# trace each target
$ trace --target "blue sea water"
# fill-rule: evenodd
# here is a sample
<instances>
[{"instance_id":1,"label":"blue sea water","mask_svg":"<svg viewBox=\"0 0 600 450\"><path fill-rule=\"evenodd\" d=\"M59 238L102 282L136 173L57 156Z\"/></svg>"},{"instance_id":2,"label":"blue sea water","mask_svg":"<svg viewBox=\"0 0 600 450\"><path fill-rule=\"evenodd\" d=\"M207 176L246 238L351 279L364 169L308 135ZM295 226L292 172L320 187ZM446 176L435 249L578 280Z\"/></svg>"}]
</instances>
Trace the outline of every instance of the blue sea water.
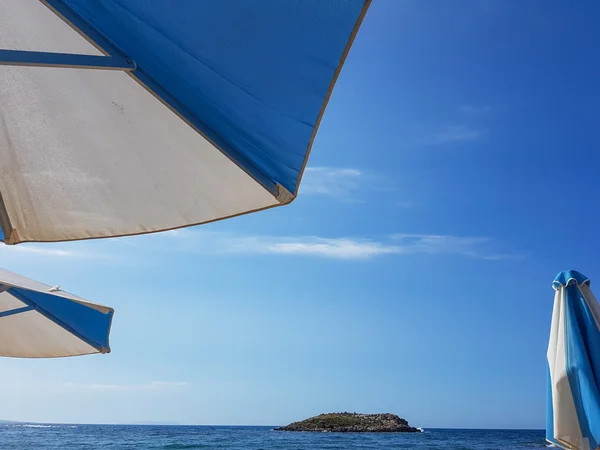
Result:
<instances>
[{"instance_id":1,"label":"blue sea water","mask_svg":"<svg viewBox=\"0 0 600 450\"><path fill-rule=\"evenodd\" d=\"M462 430L428 429L423 433L396 434L360 433L296 433L272 431L272 427L183 426L76 425L4 424L0 426L0 449L46 449L51 450L60 449L81 450L110 449L153 450L219 449L246 450L308 450L331 449L434 449L457 450L532 449L546 447L543 430Z\"/></svg>"}]
</instances>

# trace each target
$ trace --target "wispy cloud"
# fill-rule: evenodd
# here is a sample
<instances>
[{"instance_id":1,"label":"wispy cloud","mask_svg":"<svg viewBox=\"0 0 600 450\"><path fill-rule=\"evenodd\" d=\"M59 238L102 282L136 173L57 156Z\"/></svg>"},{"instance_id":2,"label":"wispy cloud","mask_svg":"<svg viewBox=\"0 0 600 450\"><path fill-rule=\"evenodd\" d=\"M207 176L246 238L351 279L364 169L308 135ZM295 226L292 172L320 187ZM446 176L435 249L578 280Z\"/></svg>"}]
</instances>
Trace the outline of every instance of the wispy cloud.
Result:
<instances>
[{"instance_id":1,"label":"wispy cloud","mask_svg":"<svg viewBox=\"0 0 600 450\"><path fill-rule=\"evenodd\" d=\"M194 232L195 239L189 235L183 241L186 247L179 247L182 251L221 254L254 254L313 257L346 260L365 260L388 255L439 254L450 254L482 259L505 259L512 255L495 251L497 244L494 240L482 237L466 237L447 235L413 234L397 234L377 239L342 237L335 238L314 236L293 237L279 236L252 236L229 233Z\"/></svg>"},{"instance_id":2,"label":"wispy cloud","mask_svg":"<svg viewBox=\"0 0 600 450\"><path fill-rule=\"evenodd\" d=\"M491 239L483 237L467 237L448 235L401 234L397 234L392 237L403 253L415 254L419 253L432 254L452 254L481 259L496 260L511 258L517 256L506 253L498 252L495 248L499 245Z\"/></svg>"},{"instance_id":3,"label":"wispy cloud","mask_svg":"<svg viewBox=\"0 0 600 450\"><path fill-rule=\"evenodd\" d=\"M48 257L64 259L71 258L96 258L107 257L101 252L84 249L85 244L75 242L73 243L56 244L52 243L31 245L26 243L15 245L4 245L0 244L0 254L4 254L17 256L20 255L22 256L31 255L37 258L46 256Z\"/></svg>"},{"instance_id":4,"label":"wispy cloud","mask_svg":"<svg viewBox=\"0 0 600 450\"><path fill-rule=\"evenodd\" d=\"M47 247L48 248L33 246L28 246L25 244L21 244L16 246L3 247L2 250L7 252L28 253L34 253L39 255L43 255L63 257L73 257L84 256L79 252L59 248Z\"/></svg>"},{"instance_id":5,"label":"wispy cloud","mask_svg":"<svg viewBox=\"0 0 600 450\"><path fill-rule=\"evenodd\" d=\"M229 247L228 251L248 253L278 254L287 255L300 255L340 259L365 259L381 255L396 253L396 248L388 243L371 240L358 240L346 238L335 239L314 237L295 238L275 237L253 237L251 238L238 238Z\"/></svg>"},{"instance_id":6,"label":"wispy cloud","mask_svg":"<svg viewBox=\"0 0 600 450\"><path fill-rule=\"evenodd\" d=\"M176 229L165 231L162 234L166 236L183 237L184 237L190 233L190 230L187 228L178 228L180 229Z\"/></svg>"},{"instance_id":7,"label":"wispy cloud","mask_svg":"<svg viewBox=\"0 0 600 450\"><path fill-rule=\"evenodd\" d=\"M311 167L307 167L304 173L300 191L304 195L324 195L338 197L346 197L356 192L359 188L364 176L359 170L351 168L312 167Z\"/></svg>"},{"instance_id":8,"label":"wispy cloud","mask_svg":"<svg viewBox=\"0 0 600 450\"><path fill-rule=\"evenodd\" d=\"M483 139L486 135L486 131L481 129L474 128L463 125L454 125L450 126L447 126L440 130L430 135L426 140L426 144L433 145L474 142Z\"/></svg>"},{"instance_id":9,"label":"wispy cloud","mask_svg":"<svg viewBox=\"0 0 600 450\"><path fill-rule=\"evenodd\" d=\"M459 107L459 112L463 114L474 116L480 116L485 115L490 113L492 109L490 105L480 105L466 104Z\"/></svg>"},{"instance_id":10,"label":"wispy cloud","mask_svg":"<svg viewBox=\"0 0 600 450\"><path fill-rule=\"evenodd\" d=\"M354 203L360 202L364 202L366 197L371 194L384 193L389 196L397 191L396 183L385 172L375 173L354 168L345 168L321 167L309 167L305 170L300 189L300 195L329 197L338 201Z\"/></svg>"},{"instance_id":11,"label":"wispy cloud","mask_svg":"<svg viewBox=\"0 0 600 450\"><path fill-rule=\"evenodd\" d=\"M184 387L189 384L185 382L157 381L138 384L89 384L67 383L63 384L63 387L67 388L71 388L95 390L103 390L116 391L114 390L134 391L161 390L180 387Z\"/></svg>"}]
</instances>

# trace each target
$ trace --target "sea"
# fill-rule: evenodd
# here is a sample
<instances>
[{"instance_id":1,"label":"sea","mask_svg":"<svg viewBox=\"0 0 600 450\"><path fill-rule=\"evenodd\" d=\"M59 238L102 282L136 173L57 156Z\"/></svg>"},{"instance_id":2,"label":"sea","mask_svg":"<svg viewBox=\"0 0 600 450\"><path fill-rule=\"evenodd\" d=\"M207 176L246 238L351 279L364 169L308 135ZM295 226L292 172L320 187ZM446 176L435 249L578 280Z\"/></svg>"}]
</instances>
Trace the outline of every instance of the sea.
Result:
<instances>
[{"instance_id":1,"label":"sea","mask_svg":"<svg viewBox=\"0 0 600 450\"><path fill-rule=\"evenodd\" d=\"M425 429L423 433L313 433L273 431L273 427L210 426L96 425L36 424L12 424L0 424L0 449L33 450L37 449L66 450L124 449L145 450L227 449L236 450L271 450L370 449L431 449L458 450L531 449L547 447L543 430L475 430Z\"/></svg>"}]
</instances>

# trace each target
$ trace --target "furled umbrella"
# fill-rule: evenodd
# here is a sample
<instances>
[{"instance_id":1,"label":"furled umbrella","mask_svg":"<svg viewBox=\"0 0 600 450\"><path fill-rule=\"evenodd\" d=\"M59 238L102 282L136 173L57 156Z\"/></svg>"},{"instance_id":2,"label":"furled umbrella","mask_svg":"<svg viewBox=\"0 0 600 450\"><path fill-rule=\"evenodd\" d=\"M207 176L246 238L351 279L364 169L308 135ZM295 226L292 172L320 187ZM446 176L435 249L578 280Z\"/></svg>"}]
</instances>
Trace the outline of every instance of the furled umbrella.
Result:
<instances>
[{"instance_id":1,"label":"furled umbrella","mask_svg":"<svg viewBox=\"0 0 600 450\"><path fill-rule=\"evenodd\" d=\"M112 308L88 302L76 296L61 290L58 286L52 287L0 268L0 356L31 358L45 358L75 356L98 353L110 353L109 336L113 314Z\"/></svg>"},{"instance_id":2,"label":"furled umbrella","mask_svg":"<svg viewBox=\"0 0 600 450\"><path fill-rule=\"evenodd\" d=\"M0 0L0 225L5 243L62 241L141 234L206 223L290 203L297 195L302 174L332 89L371 0L101 0Z\"/></svg>"},{"instance_id":3,"label":"furled umbrella","mask_svg":"<svg viewBox=\"0 0 600 450\"><path fill-rule=\"evenodd\" d=\"M555 295L549 344L547 356L549 365L546 434L549 442L567 449L592 450L600 448L600 306L590 289L590 280L578 271L563 271L557 275L553 283Z\"/></svg>"}]
</instances>

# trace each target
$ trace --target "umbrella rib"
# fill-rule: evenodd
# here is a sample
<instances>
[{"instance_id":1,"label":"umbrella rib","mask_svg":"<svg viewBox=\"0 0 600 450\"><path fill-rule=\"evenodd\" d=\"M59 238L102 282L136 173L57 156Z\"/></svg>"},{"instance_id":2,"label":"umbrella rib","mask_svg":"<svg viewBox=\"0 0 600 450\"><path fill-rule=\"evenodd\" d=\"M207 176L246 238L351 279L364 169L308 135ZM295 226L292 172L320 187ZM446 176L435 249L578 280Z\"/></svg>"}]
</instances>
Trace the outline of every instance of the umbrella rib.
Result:
<instances>
[{"instance_id":1,"label":"umbrella rib","mask_svg":"<svg viewBox=\"0 0 600 450\"><path fill-rule=\"evenodd\" d=\"M33 309L71 334L97 350L101 353L108 353L109 349L105 348L104 346L100 345L84 336L72 327L42 308L34 302L30 300L24 295L12 288L9 288L7 292Z\"/></svg>"},{"instance_id":2,"label":"umbrella rib","mask_svg":"<svg viewBox=\"0 0 600 450\"><path fill-rule=\"evenodd\" d=\"M30 311L35 310L34 306L29 305L24 307L14 309L1 312L0 313L0 318L6 317L26 312Z\"/></svg>"},{"instance_id":3,"label":"umbrella rib","mask_svg":"<svg viewBox=\"0 0 600 450\"><path fill-rule=\"evenodd\" d=\"M92 69L111 70L134 71L136 67L135 63L129 58L118 56L107 56L76 54L45 52L25 51L0 49L0 65L22 66L75 68Z\"/></svg>"}]
</instances>

